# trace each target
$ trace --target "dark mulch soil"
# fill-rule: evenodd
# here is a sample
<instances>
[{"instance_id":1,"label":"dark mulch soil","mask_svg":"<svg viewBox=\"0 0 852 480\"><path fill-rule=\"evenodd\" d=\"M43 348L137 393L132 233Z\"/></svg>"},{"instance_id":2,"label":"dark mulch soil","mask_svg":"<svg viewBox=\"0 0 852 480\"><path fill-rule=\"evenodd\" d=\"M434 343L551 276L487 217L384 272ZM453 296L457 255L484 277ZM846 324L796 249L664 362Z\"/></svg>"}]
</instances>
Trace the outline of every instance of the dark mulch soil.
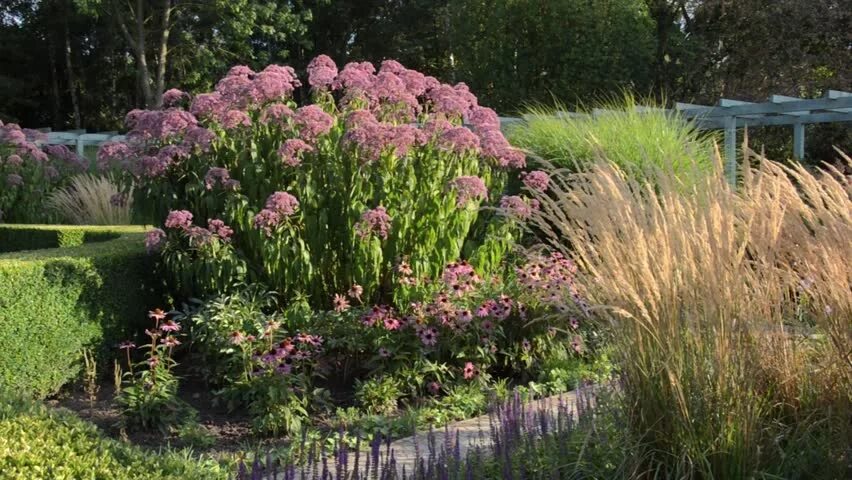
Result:
<instances>
[{"instance_id":1,"label":"dark mulch soil","mask_svg":"<svg viewBox=\"0 0 852 480\"><path fill-rule=\"evenodd\" d=\"M167 446L180 447L191 447L198 452L204 452L216 455L225 455L242 451L281 446L287 443L287 438L258 438L252 434L250 420L247 416L238 412L228 412L223 406L214 406L212 393L202 382L185 377L181 382L180 397L198 411L198 422L212 441L212 445L200 445L185 441L174 432L166 434L156 431L151 432L125 429L121 428L120 413L115 402L115 388L112 383L102 382L96 397L92 402L81 385L71 385L46 403L52 406L64 408L72 411L82 418L93 423L101 429L107 436L141 446L155 449Z\"/></svg>"}]
</instances>

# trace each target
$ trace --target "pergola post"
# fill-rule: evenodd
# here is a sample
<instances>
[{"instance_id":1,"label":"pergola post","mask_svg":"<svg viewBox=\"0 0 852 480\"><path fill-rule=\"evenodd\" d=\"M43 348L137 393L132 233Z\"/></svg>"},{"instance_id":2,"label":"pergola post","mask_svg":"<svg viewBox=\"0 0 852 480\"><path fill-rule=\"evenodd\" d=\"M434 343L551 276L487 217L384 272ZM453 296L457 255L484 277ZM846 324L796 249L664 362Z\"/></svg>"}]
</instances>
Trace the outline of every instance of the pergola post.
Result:
<instances>
[{"instance_id":1,"label":"pergola post","mask_svg":"<svg viewBox=\"0 0 852 480\"><path fill-rule=\"evenodd\" d=\"M726 174L728 181L731 185L736 185L737 175L736 143L737 139L736 124L736 117L732 116L729 116L724 118L724 142L725 156Z\"/></svg>"},{"instance_id":2,"label":"pergola post","mask_svg":"<svg viewBox=\"0 0 852 480\"><path fill-rule=\"evenodd\" d=\"M805 145L805 129L803 123L795 123L793 127L793 153L795 159L801 161L804 159Z\"/></svg>"}]
</instances>

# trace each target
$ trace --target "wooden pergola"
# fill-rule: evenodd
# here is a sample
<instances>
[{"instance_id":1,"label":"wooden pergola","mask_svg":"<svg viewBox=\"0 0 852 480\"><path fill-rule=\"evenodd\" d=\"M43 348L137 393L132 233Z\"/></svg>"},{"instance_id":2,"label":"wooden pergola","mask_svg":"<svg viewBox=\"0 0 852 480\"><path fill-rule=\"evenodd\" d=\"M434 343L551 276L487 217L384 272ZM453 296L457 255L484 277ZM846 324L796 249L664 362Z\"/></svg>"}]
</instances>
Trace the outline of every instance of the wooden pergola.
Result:
<instances>
[{"instance_id":1,"label":"wooden pergola","mask_svg":"<svg viewBox=\"0 0 852 480\"><path fill-rule=\"evenodd\" d=\"M736 165L737 129L747 127L757 127L775 125L791 126L793 135L793 156L800 160L804 158L805 144L805 125L821 123L835 123L852 122L852 93L843 91L828 90L822 98L812 99L805 99L780 95L773 95L765 102L760 103L721 99L716 106L707 106L682 103L677 103L675 109L685 117L694 121L702 129L724 129L724 149L726 161L726 171L729 181L735 183L737 174Z\"/></svg>"}]
</instances>

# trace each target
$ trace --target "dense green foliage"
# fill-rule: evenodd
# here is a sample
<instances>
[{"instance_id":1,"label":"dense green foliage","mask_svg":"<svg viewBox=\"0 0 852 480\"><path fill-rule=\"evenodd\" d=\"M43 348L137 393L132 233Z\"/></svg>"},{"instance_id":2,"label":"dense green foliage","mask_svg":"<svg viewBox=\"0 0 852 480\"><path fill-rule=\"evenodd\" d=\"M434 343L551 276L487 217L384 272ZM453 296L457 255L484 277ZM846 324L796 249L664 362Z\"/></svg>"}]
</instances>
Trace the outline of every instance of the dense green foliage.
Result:
<instances>
[{"instance_id":1,"label":"dense green foliage","mask_svg":"<svg viewBox=\"0 0 852 480\"><path fill-rule=\"evenodd\" d=\"M444 80L466 82L482 96L483 104L498 107L501 114L511 114L529 101L551 101L551 95L572 107L598 94L613 94L625 89L679 101L714 102L721 96L746 100L763 100L770 94L819 96L828 88L845 89L852 81L847 33L851 10L845 0L742 0L590 0L308 0L297 2L208 1L140 2L141 13L135 3L110 0L14 0L0 8L0 116L34 127L117 129L128 106L156 106L165 84L189 91L205 90L234 63L257 67L271 63L290 63L300 70L318 53L326 53L343 62L393 58ZM809 157L834 158L830 144L850 145L849 131L816 125L808 138L825 138L824 144L809 142ZM764 129L776 145L788 146L789 129ZM134 19L146 18L140 26Z\"/></svg>"},{"instance_id":2,"label":"dense green foliage","mask_svg":"<svg viewBox=\"0 0 852 480\"><path fill-rule=\"evenodd\" d=\"M0 392L0 478L9 479L25 478L35 480L72 480L87 478L123 480L136 479L154 480L205 479L228 479L231 475L229 469L208 457L196 458L188 451L173 451L152 452L104 437L95 426L66 411L48 409L43 405L10 393Z\"/></svg>"},{"instance_id":3,"label":"dense green foliage","mask_svg":"<svg viewBox=\"0 0 852 480\"><path fill-rule=\"evenodd\" d=\"M4 353L0 358L0 381L2 385L41 396L52 394L80 372L80 357L84 348L93 348L102 360L118 341L136 333L152 298L151 290L152 284L151 263L143 248L141 234L125 234L116 239L73 247L0 254L0 348Z\"/></svg>"}]
</instances>

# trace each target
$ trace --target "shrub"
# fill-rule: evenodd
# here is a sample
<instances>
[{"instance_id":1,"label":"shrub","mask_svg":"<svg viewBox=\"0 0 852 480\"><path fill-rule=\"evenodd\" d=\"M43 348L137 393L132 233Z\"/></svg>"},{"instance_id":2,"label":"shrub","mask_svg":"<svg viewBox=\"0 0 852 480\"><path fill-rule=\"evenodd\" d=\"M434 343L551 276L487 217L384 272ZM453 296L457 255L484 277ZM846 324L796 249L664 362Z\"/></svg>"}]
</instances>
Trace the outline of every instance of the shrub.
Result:
<instances>
[{"instance_id":1,"label":"shrub","mask_svg":"<svg viewBox=\"0 0 852 480\"><path fill-rule=\"evenodd\" d=\"M752 155L747 149L741 186L731 191L718 171L688 195L678 189L666 188L672 181L636 180L612 162L597 163L590 171L565 178L555 174L551 195L537 195L542 209L531 216L532 223L546 231L549 242L581 265L577 284L593 304L614 323L616 366L622 374L622 411L634 450L625 469L650 476L676 478L842 478L848 476L849 438L852 421L852 370L848 353L852 347L849 242L852 237L852 187L843 173L831 167L811 173L798 165L786 167Z\"/></svg>"},{"instance_id":2,"label":"shrub","mask_svg":"<svg viewBox=\"0 0 852 480\"><path fill-rule=\"evenodd\" d=\"M37 222L49 220L49 215L43 203L51 191L66 184L71 175L85 171L88 167L88 161L80 157L63 145L49 145L43 149L35 143L46 139L46 134L31 129L22 129L16 124L5 124L0 123L0 200L0 222Z\"/></svg>"},{"instance_id":3,"label":"shrub","mask_svg":"<svg viewBox=\"0 0 852 480\"><path fill-rule=\"evenodd\" d=\"M134 226L75 226L51 225L12 224L1 224L0 229L0 253L5 253L26 250L36 250L75 247L85 244L116 239L126 234L140 234L144 231L142 227Z\"/></svg>"},{"instance_id":4,"label":"shrub","mask_svg":"<svg viewBox=\"0 0 852 480\"><path fill-rule=\"evenodd\" d=\"M50 194L46 207L55 212L58 217L63 221L70 224L87 225L126 225L131 223L132 189L130 194L119 191L118 187L110 178L90 174L86 175L77 175L71 178L68 186L56 190Z\"/></svg>"},{"instance_id":5,"label":"shrub","mask_svg":"<svg viewBox=\"0 0 852 480\"><path fill-rule=\"evenodd\" d=\"M524 115L524 122L510 127L507 135L513 143L558 168L564 168L574 172L586 170L602 158L614 163L630 175L639 176L653 175L658 171L671 172L679 181L691 184L713 171L714 137L699 131L694 124L675 113L659 110L642 110L633 98L628 96L624 102L604 105L607 112L588 116L576 117L558 114L566 108L560 104L554 107L529 107Z\"/></svg>"},{"instance_id":6,"label":"shrub","mask_svg":"<svg viewBox=\"0 0 852 480\"><path fill-rule=\"evenodd\" d=\"M128 144L104 144L99 155L103 165L118 165L136 184L137 205L150 204L152 216L166 228L152 232L149 245L160 250L182 293L216 292L236 280L262 281L289 299L305 294L313 306L329 308L334 294L360 284L365 302L388 298L396 293L393 266L405 259L416 275L439 275L444 265L465 255L480 260L478 268L493 268L508 246L506 231L485 226L490 214L480 213L480 205L499 200L509 169L524 166L523 154L510 147L500 130L495 112L480 106L464 84L450 86L386 60L377 74L369 63L350 63L339 72L331 59L321 55L308 68L315 103L299 107L291 100L293 90L300 85L291 68L272 65L257 74L246 67L234 67L212 93L197 95L187 111L178 107L127 114L131 127ZM472 130L461 126L462 120L472 125Z\"/></svg>"},{"instance_id":7,"label":"shrub","mask_svg":"<svg viewBox=\"0 0 852 480\"><path fill-rule=\"evenodd\" d=\"M227 479L233 477L228 468L207 457L195 457L188 451L169 451L153 452L103 437L95 426L78 418L69 412L49 409L38 403L0 392L0 470L4 478L67 480L86 478L125 480L134 479Z\"/></svg>"},{"instance_id":8,"label":"shrub","mask_svg":"<svg viewBox=\"0 0 852 480\"><path fill-rule=\"evenodd\" d=\"M0 358L0 383L7 387L43 396L53 393L78 374L80 357L84 348L92 346L99 350L101 358L120 341L138 331L150 301L153 297L150 259L141 247L142 233L131 234L124 230L116 230L123 233L115 240L70 247L0 255L0 348L4 353ZM62 238L57 232L39 228L28 230L4 226L0 232L52 232L44 238ZM115 236L115 230L93 230ZM83 228L84 238L92 230Z\"/></svg>"}]
</instances>

